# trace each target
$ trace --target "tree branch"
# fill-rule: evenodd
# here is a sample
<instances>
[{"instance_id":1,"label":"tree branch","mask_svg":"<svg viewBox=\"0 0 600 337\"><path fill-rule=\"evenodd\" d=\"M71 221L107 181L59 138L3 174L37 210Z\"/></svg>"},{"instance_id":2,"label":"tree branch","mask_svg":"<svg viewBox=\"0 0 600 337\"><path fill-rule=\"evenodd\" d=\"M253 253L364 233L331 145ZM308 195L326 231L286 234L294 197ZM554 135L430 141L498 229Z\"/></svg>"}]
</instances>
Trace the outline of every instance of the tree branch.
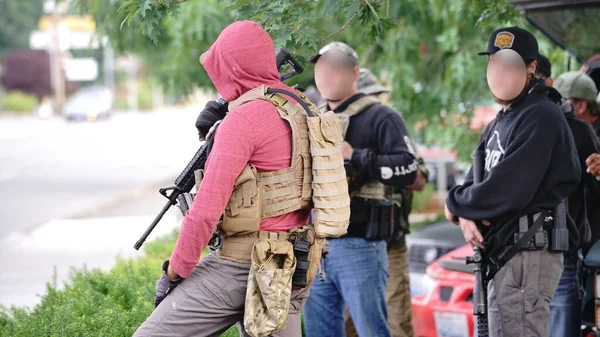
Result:
<instances>
[{"instance_id":1,"label":"tree branch","mask_svg":"<svg viewBox=\"0 0 600 337\"><path fill-rule=\"evenodd\" d=\"M188 1L190 0L180 0L172 2L173 5L177 5Z\"/></svg>"},{"instance_id":2,"label":"tree branch","mask_svg":"<svg viewBox=\"0 0 600 337\"><path fill-rule=\"evenodd\" d=\"M344 30L356 17L358 15L358 11L352 15L352 16L341 28L334 32L328 35L321 39L320 40L319 42L322 43L326 40L338 34Z\"/></svg>"}]
</instances>

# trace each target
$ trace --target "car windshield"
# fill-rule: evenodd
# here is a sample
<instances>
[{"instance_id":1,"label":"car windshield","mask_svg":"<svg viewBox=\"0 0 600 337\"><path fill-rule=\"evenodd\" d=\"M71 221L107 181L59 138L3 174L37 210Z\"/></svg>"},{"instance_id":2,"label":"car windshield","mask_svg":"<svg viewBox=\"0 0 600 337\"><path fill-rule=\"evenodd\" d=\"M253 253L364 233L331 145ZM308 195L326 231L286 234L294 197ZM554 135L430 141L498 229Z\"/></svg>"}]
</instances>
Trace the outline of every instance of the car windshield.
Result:
<instances>
[{"instance_id":1,"label":"car windshield","mask_svg":"<svg viewBox=\"0 0 600 337\"><path fill-rule=\"evenodd\" d=\"M600 0L590 0L574 1L570 0L556 1L507 0L511 3L518 9L524 11L528 20L534 25L542 31L557 44L566 49L570 50L579 61L583 63L595 54L600 53Z\"/></svg>"}]
</instances>

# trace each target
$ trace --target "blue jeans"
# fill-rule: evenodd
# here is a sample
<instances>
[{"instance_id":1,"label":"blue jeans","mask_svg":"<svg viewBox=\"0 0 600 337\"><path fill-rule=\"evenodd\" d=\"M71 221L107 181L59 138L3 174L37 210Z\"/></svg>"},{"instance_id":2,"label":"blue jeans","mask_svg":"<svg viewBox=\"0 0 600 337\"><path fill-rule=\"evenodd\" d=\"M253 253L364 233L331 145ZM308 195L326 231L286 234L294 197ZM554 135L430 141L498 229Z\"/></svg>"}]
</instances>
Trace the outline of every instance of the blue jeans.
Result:
<instances>
[{"instance_id":1,"label":"blue jeans","mask_svg":"<svg viewBox=\"0 0 600 337\"><path fill-rule=\"evenodd\" d=\"M321 269L310 289L310 294L304 308L304 317L306 337L345 337L344 311L346 304L358 334L362 337L389 337L390 333L387 323L386 295L388 272L388 265L385 241L370 241L360 238L344 238L329 240L329 253L320 266Z\"/></svg>"},{"instance_id":2,"label":"blue jeans","mask_svg":"<svg viewBox=\"0 0 600 337\"><path fill-rule=\"evenodd\" d=\"M581 335L581 301L579 288L580 280L581 260L570 257L565 257L564 262L564 270L557 289L550 303L551 319L550 324L550 337L576 337Z\"/></svg>"}]
</instances>

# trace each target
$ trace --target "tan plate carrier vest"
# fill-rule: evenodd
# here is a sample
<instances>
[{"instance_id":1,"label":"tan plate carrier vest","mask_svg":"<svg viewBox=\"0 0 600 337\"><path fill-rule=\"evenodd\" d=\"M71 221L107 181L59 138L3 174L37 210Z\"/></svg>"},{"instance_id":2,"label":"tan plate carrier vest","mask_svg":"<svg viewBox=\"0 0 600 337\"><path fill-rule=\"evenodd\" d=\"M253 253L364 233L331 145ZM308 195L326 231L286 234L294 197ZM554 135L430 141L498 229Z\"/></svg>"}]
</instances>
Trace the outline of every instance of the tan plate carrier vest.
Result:
<instances>
[{"instance_id":1,"label":"tan plate carrier vest","mask_svg":"<svg viewBox=\"0 0 600 337\"><path fill-rule=\"evenodd\" d=\"M376 97L369 95L362 97L348 105L348 106L343 112L335 114L344 140L346 135L350 121L350 117L358 114L366 110L370 107L381 102ZM384 185L384 184L378 181L370 181L365 184L357 191L351 193L351 197L356 197L368 199L374 199L383 200L390 199L393 192L393 187Z\"/></svg>"},{"instance_id":2,"label":"tan plate carrier vest","mask_svg":"<svg viewBox=\"0 0 600 337\"><path fill-rule=\"evenodd\" d=\"M309 117L301 105L290 101L276 93L267 93L268 87L262 86L251 90L229 103L229 109L232 110L246 103L257 100L264 100L276 106L281 118L287 121L291 127L293 148L290 167L275 171L265 172L257 172L256 168L248 163L234 183L234 189L217 230L222 235L233 241L239 241L236 249L247 250L241 247L243 237L269 237L275 239L286 239L290 233L264 233L259 231L260 219L286 214L303 209L314 209L313 221L314 231L318 238L339 237L347 232L350 214L350 199L341 149L343 139L333 112L322 112L301 92L293 90L308 106L313 116ZM197 174L197 185L201 179L201 174Z\"/></svg>"}]
</instances>

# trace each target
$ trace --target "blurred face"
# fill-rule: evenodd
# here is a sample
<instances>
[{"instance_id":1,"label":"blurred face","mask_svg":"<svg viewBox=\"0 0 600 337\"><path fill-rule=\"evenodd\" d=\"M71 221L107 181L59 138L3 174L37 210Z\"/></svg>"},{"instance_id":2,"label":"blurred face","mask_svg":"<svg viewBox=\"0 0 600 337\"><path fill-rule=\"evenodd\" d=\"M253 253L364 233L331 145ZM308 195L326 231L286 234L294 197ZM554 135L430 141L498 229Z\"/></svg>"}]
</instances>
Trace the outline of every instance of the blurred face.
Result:
<instances>
[{"instance_id":1,"label":"blurred face","mask_svg":"<svg viewBox=\"0 0 600 337\"><path fill-rule=\"evenodd\" d=\"M489 56L487 72L487 82L496 102L503 105L508 105L514 101L527 88L528 80L532 74L534 74L537 64L536 60L527 66L519 54L513 50L509 49L503 49L494 54Z\"/></svg>"},{"instance_id":2,"label":"blurred face","mask_svg":"<svg viewBox=\"0 0 600 337\"><path fill-rule=\"evenodd\" d=\"M575 111L576 116L581 118L582 117L586 117L588 110L588 104L585 100L581 100L573 98L569 98L569 101L573 104Z\"/></svg>"},{"instance_id":3,"label":"blurred face","mask_svg":"<svg viewBox=\"0 0 600 337\"><path fill-rule=\"evenodd\" d=\"M359 67L354 65L349 62L331 57L327 53L319 58L315 66L315 80L317 88L323 97L329 102L339 102L348 98L356 93L357 83L359 72Z\"/></svg>"}]
</instances>

